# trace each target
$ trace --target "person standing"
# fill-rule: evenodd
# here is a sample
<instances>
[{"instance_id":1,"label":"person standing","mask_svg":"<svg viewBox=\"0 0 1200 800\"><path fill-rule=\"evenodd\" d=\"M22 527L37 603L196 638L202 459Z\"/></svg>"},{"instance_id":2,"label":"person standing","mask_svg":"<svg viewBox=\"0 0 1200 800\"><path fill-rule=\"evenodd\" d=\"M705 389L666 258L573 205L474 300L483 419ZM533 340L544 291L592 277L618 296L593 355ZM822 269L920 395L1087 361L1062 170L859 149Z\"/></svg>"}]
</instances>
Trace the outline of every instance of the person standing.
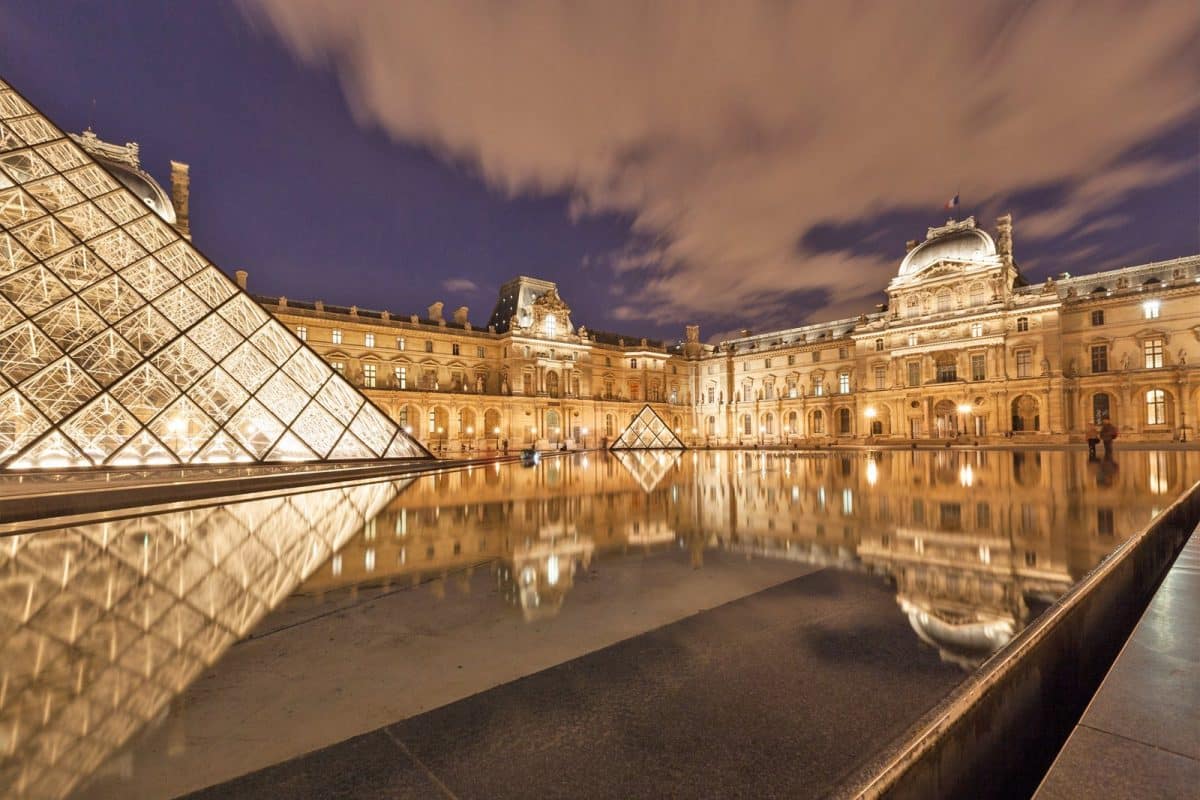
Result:
<instances>
[{"instance_id":1,"label":"person standing","mask_svg":"<svg viewBox=\"0 0 1200 800\"><path fill-rule=\"evenodd\" d=\"M1109 417L1105 416L1102 420L1102 424L1099 430L1099 435L1104 447L1104 453L1103 457L1105 461L1111 461L1113 454L1113 442L1118 435L1118 430Z\"/></svg>"},{"instance_id":2,"label":"person standing","mask_svg":"<svg viewBox=\"0 0 1200 800\"><path fill-rule=\"evenodd\" d=\"M1097 446L1100 442L1100 433L1095 423L1091 422L1086 426L1086 438L1088 449L1089 461L1095 461L1097 457Z\"/></svg>"}]
</instances>

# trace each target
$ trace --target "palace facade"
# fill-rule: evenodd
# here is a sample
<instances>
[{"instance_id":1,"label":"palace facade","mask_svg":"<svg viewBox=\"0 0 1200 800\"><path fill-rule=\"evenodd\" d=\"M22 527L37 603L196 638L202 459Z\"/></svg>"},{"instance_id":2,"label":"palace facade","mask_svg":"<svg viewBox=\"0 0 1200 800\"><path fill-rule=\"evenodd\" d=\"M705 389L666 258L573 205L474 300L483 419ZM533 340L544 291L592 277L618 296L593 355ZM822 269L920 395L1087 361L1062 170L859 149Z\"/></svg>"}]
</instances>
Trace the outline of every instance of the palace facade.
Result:
<instances>
[{"instance_id":1,"label":"palace facade","mask_svg":"<svg viewBox=\"0 0 1200 800\"><path fill-rule=\"evenodd\" d=\"M572 325L570 309L551 282L522 276L504 285L486 329L472 328L465 306L446 319L438 302L422 314L394 316L388 312L261 296L261 303L424 443L444 452L523 445L604 447L647 402L692 446L764 446L960 439L983 442L1079 440L1087 423L1110 415L1127 441L1191 440L1200 399L1200 255L1028 285L1013 259L1011 217L1003 216L994 238L971 218L929 229L921 242L912 242L888 288L886 309L852 318L739 337L711 345L701 344L697 326L687 326L685 338L675 344L594 332Z\"/></svg>"},{"instance_id":2,"label":"palace facade","mask_svg":"<svg viewBox=\"0 0 1200 800\"><path fill-rule=\"evenodd\" d=\"M1000 216L993 236L970 218L927 229L924 240L909 242L881 309L852 318L742 336L712 345L702 343L698 326L686 326L684 338L674 343L589 330L572 322L571 310L553 282L521 275L503 285L486 327L472 325L466 306L447 314L441 301L418 313L330 305L278 296L255 298L416 438L437 452L484 451L528 446L582 448L607 446L648 402L691 446L776 446L964 439L980 443L1080 441L1087 423L1110 416L1126 441L1192 440L1200 398L1200 255L1035 283L1025 281L1014 258L1012 218ZM160 189L138 164L136 145L114 148L87 134L76 139L182 234L189 235L187 166L173 161L171 194ZM236 281L245 289L248 273L239 270Z\"/></svg>"}]
</instances>

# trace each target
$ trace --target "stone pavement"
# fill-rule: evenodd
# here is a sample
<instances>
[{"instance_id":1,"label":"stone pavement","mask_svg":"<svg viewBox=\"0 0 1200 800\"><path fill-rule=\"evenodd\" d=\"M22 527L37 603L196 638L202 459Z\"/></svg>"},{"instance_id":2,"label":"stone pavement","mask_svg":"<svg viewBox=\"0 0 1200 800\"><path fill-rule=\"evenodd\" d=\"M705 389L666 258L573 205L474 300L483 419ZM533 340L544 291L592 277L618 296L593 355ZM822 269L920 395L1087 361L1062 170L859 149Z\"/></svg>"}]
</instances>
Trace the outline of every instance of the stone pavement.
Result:
<instances>
[{"instance_id":1,"label":"stone pavement","mask_svg":"<svg viewBox=\"0 0 1200 800\"><path fill-rule=\"evenodd\" d=\"M1200 795L1200 533L1197 527L1169 571L1138 624L1035 795L1036 800L1107 797L1136 798L1194 798Z\"/></svg>"}]
</instances>

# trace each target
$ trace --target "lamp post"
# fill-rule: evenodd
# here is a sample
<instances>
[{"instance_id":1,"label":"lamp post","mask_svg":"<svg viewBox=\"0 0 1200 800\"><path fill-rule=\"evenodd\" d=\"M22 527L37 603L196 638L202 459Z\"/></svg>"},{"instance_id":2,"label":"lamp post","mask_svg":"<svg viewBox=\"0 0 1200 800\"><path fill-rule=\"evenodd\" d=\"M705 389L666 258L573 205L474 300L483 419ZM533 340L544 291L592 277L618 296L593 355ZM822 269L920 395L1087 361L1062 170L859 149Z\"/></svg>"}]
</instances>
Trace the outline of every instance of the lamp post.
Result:
<instances>
[{"instance_id":1,"label":"lamp post","mask_svg":"<svg viewBox=\"0 0 1200 800\"><path fill-rule=\"evenodd\" d=\"M961 434L968 434L967 425L967 421L971 411L971 405L963 403L957 406L957 410L960 418L961 418Z\"/></svg>"},{"instance_id":2,"label":"lamp post","mask_svg":"<svg viewBox=\"0 0 1200 800\"><path fill-rule=\"evenodd\" d=\"M764 442L765 426L760 424L759 429L759 446L762 447Z\"/></svg>"},{"instance_id":3,"label":"lamp post","mask_svg":"<svg viewBox=\"0 0 1200 800\"><path fill-rule=\"evenodd\" d=\"M587 449L587 445L588 427L580 427L580 440L579 444L582 449Z\"/></svg>"}]
</instances>

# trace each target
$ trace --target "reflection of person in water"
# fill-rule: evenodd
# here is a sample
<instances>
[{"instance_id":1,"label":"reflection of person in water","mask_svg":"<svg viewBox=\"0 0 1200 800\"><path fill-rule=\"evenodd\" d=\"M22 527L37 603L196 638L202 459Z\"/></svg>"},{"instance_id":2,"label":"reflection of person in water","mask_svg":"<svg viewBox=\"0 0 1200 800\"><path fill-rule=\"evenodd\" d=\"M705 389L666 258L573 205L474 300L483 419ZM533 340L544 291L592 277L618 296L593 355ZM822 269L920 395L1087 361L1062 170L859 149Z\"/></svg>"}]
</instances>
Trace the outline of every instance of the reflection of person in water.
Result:
<instances>
[{"instance_id":1,"label":"reflection of person in water","mask_svg":"<svg viewBox=\"0 0 1200 800\"><path fill-rule=\"evenodd\" d=\"M1118 437L1118 430L1109 417L1105 416L1102 420L1101 426L1099 430L1099 435L1104 447L1104 452L1103 457L1105 461L1111 461L1113 456L1113 441Z\"/></svg>"},{"instance_id":2,"label":"reflection of person in water","mask_svg":"<svg viewBox=\"0 0 1200 800\"><path fill-rule=\"evenodd\" d=\"M1097 485L1103 487L1110 487L1119 469L1118 465L1106 454L1104 460L1099 463L1097 474Z\"/></svg>"},{"instance_id":3,"label":"reflection of person in water","mask_svg":"<svg viewBox=\"0 0 1200 800\"><path fill-rule=\"evenodd\" d=\"M1100 441L1100 435L1099 430L1094 423L1089 423L1086 427L1086 438L1088 449L1089 460L1094 461L1097 457L1097 446Z\"/></svg>"}]
</instances>

